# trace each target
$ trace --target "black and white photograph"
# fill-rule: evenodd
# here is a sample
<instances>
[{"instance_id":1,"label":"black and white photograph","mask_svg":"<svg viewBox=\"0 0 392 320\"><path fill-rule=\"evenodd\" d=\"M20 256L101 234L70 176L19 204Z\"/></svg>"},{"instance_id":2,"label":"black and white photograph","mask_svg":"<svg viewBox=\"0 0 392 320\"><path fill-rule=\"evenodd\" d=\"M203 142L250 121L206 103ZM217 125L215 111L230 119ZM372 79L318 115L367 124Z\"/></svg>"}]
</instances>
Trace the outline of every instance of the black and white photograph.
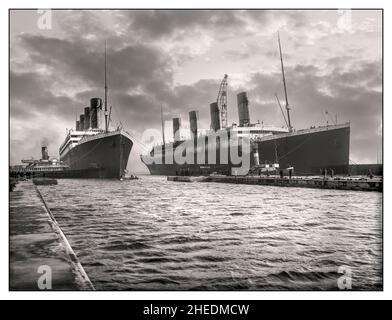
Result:
<instances>
[{"instance_id":1,"label":"black and white photograph","mask_svg":"<svg viewBox=\"0 0 392 320\"><path fill-rule=\"evenodd\" d=\"M222 8L68 9L9 9L9 213L9 291L230 291L384 291L383 124L383 46L384 42L383 9L305 9ZM153 306L144 312L155 313Z\"/></svg>"}]
</instances>

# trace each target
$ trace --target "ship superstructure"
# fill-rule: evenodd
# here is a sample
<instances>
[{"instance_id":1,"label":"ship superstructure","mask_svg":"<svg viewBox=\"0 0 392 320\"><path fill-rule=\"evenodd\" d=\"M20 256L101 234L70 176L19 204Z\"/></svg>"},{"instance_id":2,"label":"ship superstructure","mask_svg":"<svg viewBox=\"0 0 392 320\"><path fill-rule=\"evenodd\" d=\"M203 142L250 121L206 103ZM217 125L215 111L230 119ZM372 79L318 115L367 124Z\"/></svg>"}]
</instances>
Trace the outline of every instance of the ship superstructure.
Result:
<instances>
[{"instance_id":1,"label":"ship superstructure","mask_svg":"<svg viewBox=\"0 0 392 320\"><path fill-rule=\"evenodd\" d=\"M33 159L35 158L21 160L22 165L11 166L10 171L14 174L25 174L30 173L36 175L50 175L54 173L57 174L60 172L63 172L69 168L68 165L57 159L49 156L47 144L41 147L41 159Z\"/></svg>"}]
</instances>

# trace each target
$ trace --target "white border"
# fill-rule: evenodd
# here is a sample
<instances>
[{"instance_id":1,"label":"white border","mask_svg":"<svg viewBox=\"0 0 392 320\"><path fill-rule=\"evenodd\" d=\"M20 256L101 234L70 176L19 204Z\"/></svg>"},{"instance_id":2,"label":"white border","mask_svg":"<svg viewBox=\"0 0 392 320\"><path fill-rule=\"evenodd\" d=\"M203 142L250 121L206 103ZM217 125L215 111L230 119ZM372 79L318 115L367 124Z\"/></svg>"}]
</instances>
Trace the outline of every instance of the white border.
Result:
<instances>
[{"instance_id":1,"label":"white border","mask_svg":"<svg viewBox=\"0 0 392 320\"><path fill-rule=\"evenodd\" d=\"M6 155L8 148L8 116L7 112L8 100L8 53L6 49L8 40L8 8L30 8L34 6L41 8L96 8L96 1L70 0L66 1L57 1L55 7L53 1L17 1L2 1L1 6L1 35L2 39L1 62L1 96L4 103L0 129L2 157L1 158L1 192L0 235L1 239L0 244L0 299L7 299L144 299L148 300L165 299L176 299L180 300L195 299L330 299L392 299L392 283L388 271L392 270L390 245L392 233L391 226L390 206L388 195L384 195L384 292L246 292L125 292L8 292L8 159ZM390 102L388 91L390 69L391 45L391 26L390 1L363 1L359 0L341 1L332 0L320 2L299 0L295 1L277 1L273 2L273 8L384 8L384 123L388 124L391 119ZM113 0L106 3L107 7L114 8L157 8L161 7L170 8L221 8L223 3L226 8L250 8L267 7L268 3L264 2L244 0L240 2L232 0L221 1L201 0L164 2L156 0L132 1L125 1ZM390 169L384 165L384 192L389 193L390 187ZM384 141L389 141L391 131L390 126L385 126ZM384 144L384 163L388 163L389 151ZM104 3L100 3L102 8Z\"/></svg>"}]
</instances>

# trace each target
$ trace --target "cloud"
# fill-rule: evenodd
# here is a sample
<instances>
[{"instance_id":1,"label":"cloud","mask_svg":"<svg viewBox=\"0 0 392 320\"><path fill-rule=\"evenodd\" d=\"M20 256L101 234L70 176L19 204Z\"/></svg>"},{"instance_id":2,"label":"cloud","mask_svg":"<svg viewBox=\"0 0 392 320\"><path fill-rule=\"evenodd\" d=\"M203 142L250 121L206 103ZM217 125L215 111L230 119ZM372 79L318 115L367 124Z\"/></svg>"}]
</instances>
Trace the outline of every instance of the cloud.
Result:
<instances>
[{"instance_id":1,"label":"cloud","mask_svg":"<svg viewBox=\"0 0 392 320\"><path fill-rule=\"evenodd\" d=\"M86 47L85 43L79 39L73 41L62 39L45 37L34 35L21 35L22 43L30 53L30 57L35 64L44 64L49 67L51 71L61 71L63 76L70 77L87 83L87 85L97 87L102 86L104 73L104 45L98 48L92 48ZM116 75L110 79L113 86L119 89L126 89L137 85L155 77L168 77L170 81L170 75L168 70L168 61L164 59L158 50L148 46L137 44L139 45L128 46L118 50L109 48L108 55L108 65L110 73Z\"/></svg>"},{"instance_id":2,"label":"cloud","mask_svg":"<svg viewBox=\"0 0 392 320\"><path fill-rule=\"evenodd\" d=\"M41 113L46 115L53 114L64 116L69 116L72 112L72 106L76 102L68 96L60 95L56 95L50 91L49 79L39 75L28 72L29 73L15 73L11 70L10 75L10 105L11 117L20 118L24 118Z\"/></svg>"},{"instance_id":3,"label":"cloud","mask_svg":"<svg viewBox=\"0 0 392 320\"><path fill-rule=\"evenodd\" d=\"M130 27L133 30L137 30L144 37L156 38L174 36L179 37L187 31L193 31L197 28L209 29L218 28L230 28L242 26L243 24L242 20L238 18L236 11L214 10L215 11L207 10L141 10L139 11L129 11L127 17L131 20Z\"/></svg>"}]
</instances>

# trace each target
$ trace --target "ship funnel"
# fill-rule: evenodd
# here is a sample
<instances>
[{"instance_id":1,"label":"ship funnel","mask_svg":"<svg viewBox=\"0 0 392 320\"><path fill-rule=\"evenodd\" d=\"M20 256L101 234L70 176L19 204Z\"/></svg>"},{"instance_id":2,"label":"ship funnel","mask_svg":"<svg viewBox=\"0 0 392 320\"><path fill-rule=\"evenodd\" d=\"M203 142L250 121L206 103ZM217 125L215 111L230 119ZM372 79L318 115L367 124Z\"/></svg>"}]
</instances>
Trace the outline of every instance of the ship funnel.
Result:
<instances>
[{"instance_id":1,"label":"ship funnel","mask_svg":"<svg viewBox=\"0 0 392 320\"><path fill-rule=\"evenodd\" d=\"M102 100L99 98L93 98L91 99L90 100L90 124L92 129L94 129L98 128L98 109L101 108L102 108Z\"/></svg>"},{"instance_id":2,"label":"ship funnel","mask_svg":"<svg viewBox=\"0 0 392 320\"><path fill-rule=\"evenodd\" d=\"M90 128L90 107L85 107L84 110L84 129L87 130Z\"/></svg>"},{"instance_id":3,"label":"ship funnel","mask_svg":"<svg viewBox=\"0 0 392 320\"><path fill-rule=\"evenodd\" d=\"M76 131L78 131L80 130L80 122L78 119L76 122L76 129L75 127Z\"/></svg>"},{"instance_id":4,"label":"ship funnel","mask_svg":"<svg viewBox=\"0 0 392 320\"><path fill-rule=\"evenodd\" d=\"M173 118L173 134L174 140L175 142L180 140L180 132L181 122L181 118Z\"/></svg>"},{"instance_id":5,"label":"ship funnel","mask_svg":"<svg viewBox=\"0 0 392 320\"><path fill-rule=\"evenodd\" d=\"M189 114L190 127L191 135L192 138L197 138L197 133L198 129L197 124L198 126L198 120L199 116L198 111L190 111Z\"/></svg>"},{"instance_id":6,"label":"ship funnel","mask_svg":"<svg viewBox=\"0 0 392 320\"><path fill-rule=\"evenodd\" d=\"M239 116L239 126L241 127L245 126L249 126L250 122L249 111L248 104L249 104L246 92L242 92L238 94L237 95L238 112Z\"/></svg>"},{"instance_id":7,"label":"ship funnel","mask_svg":"<svg viewBox=\"0 0 392 320\"><path fill-rule=\"evenodd\" d=\"M81 114L80 117L79 123L80 131L84 131L85 130L84 125L84 114Z\"/></svg>"},{"instance_id":8,"label":"ship funnel","mask_svg":"<svg viewBox=\"0 0 392 320\"><path fill-rule=\"evenodd\" d=\"M48 149L47 151L47 146L43 146L41 150L42 152L42 160L49 160Z\"/></svg>"},{"instance_id":9,"label":"ship funnel","mask_svg":"<svg viewBox=\"0 0 392 320\"><path fill-rule=\"evenodd\" d=\"M220 128L220 113L218 105L218 103L216 102L210 104L210 108L211 124L211 129L215 131L218 131Z\"/></svg>"}]
</instances>

